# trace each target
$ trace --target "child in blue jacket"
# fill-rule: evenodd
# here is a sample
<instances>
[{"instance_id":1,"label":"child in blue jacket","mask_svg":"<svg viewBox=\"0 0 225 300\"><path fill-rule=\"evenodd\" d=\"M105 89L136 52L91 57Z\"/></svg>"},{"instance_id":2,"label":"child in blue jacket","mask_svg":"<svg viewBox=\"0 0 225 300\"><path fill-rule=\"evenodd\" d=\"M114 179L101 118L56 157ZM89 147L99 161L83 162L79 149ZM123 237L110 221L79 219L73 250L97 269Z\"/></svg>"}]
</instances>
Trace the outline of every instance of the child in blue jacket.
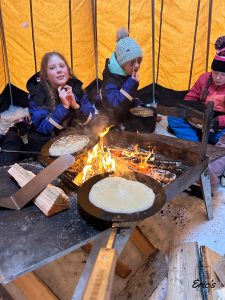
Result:
<instances>
[{"instance_id":1,"label":"child in blue jacket","mask_svg":"<svg viewBox=\"0 0 225 300\"><path fill-rule=\"evenodd\" d=\"M139 71L143 58L143 53L141 48L133 38L129 37L127 29L121 28L117 33L117 42L115 52L113 52L110 58L106 60L105 68L103 72L103 81L101 89L101 95L104 111L107 115L109 117L110 123L115 125L122 122L125 126L125 128L128 127L130 122L132 123L130 111L130 107L144 106L144 103L136 97L140 79ZM134 126L136 125L133 121Z\"/></svg>"},{"instance_id":2,"label":"child in blue jacket","mask_svg":"<svg viewBox=\"0 0 225 300\"><path fill-rule=\"evenodd\" d=\"M21 140L20 124L15 126L9 130L0 146L5 149L36 151L40 151L43 145L51 138L65 128L78 125L85 125L89 123L94 116L96 111L94 106L90 103L86 95L82 89L82 82L75 77L64 57L59 52L48 52L42 58L40 74L32 76L27 83L27 88L29 92L29 110L31 117L31 127L28 133L28 144L24 145ZM16 162L21 156L17 153L0 153L0 165Z\"/></svg>"},{"instance_id":3,"label":"child in blue jacket","mask_svg":"<svg viewBox=\"0 0 225 300\"><path fill-rule=\"evenodd\" d=\"M40 74L40 79L36 77L36 83L33 77L28 81L27 86L29 93L29 110L31 115L32 125L36 133L49 137L53 136L65 128L80 124L84 125L88 124L95 114L95 108L89 101L87 96L82 89L82 82L75 77L65 59L60 53L54 52L49 52L44 55L42 60Z\"/></svg>"}]
</instances>

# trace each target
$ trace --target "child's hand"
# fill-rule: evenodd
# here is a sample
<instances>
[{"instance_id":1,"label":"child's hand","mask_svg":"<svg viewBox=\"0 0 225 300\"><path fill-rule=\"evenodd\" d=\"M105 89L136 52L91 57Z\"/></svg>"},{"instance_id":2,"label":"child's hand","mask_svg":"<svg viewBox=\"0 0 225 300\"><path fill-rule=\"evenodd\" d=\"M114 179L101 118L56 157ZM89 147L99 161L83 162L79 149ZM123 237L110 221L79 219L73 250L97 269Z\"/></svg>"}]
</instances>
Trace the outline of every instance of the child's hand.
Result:
<instances>
[{"instance_id":1,"label":"child's hand","mask_svg":"<svg viewBox=\"0 0 225 300\"><path fill-rule=\"evenodd\" d=\"M67 92L65 88L61 86L58 88L59 97L63 105L66 109L69 109L70 105L70 102L67 97Z\"/></svg>"},{"instance_id":2,"label":"child's hand","mask_svg":"<svg viewBox=\"0 0 225 300\"><path fill-rule=\"evenodd\" d=\"M68 85L65 85L64 88L66 90L67 94L67 98L69 102L71 107L74 109L79 109L80 107L80 105L76 102L75 97L72 90L72 87Z\"/></svg>"},{"instance_id":3,"label":"child's hand","mask_svg":"<svg viewBox=\"0 0 225 300\"><path fill-rule=\"evenodd\" d=\"M140 82L140 78L139 74L137 70L133 69L132 76L132 77L135 81Z\"/></svg>"},{"instance_id":4,"label":"child's hand","mask_svg":"<svg viewBox=\"0 0 225 300\"><path fill-rule=\"evenodd\" d=\"M219 130L219 122L218 118L215 118L211 120L210 129L211 127L210 132L215 132Z\"/></svg>"}]
</instances>

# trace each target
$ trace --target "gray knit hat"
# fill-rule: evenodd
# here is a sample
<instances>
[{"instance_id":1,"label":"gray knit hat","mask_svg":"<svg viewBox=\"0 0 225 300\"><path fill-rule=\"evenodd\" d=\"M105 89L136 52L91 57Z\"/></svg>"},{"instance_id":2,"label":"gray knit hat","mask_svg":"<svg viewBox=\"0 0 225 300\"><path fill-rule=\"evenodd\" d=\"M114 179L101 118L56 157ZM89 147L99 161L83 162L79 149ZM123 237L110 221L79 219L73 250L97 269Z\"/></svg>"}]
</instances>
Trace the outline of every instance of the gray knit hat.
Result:
<instances>
[{"instance_id":1,"label":"gray knit hat","mask_svg":"<svg viewBox=\"0 0 225 300\"><path fill-rule=\"evenodd\" d=\"M129 37L129 34L127 30L123 28L122 28L117 31L117 43L115 51L117 60L120 65L121 66L122 66L127 62L135 58L139 57L143 57L143 53L141 48L134 39Z\"/></svg>"}]
</instances>

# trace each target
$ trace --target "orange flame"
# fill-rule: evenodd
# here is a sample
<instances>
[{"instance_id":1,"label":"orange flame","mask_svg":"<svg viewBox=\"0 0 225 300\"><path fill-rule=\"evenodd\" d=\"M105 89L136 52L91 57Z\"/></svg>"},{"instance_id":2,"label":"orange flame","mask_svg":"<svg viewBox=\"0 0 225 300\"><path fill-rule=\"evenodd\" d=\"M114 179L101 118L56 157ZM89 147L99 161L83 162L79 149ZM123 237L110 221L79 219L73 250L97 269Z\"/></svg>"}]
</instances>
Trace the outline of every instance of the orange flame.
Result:
<instances>
[{"instance_id":1,"label":"orange flame","mask_svg":"<svg viewBox=\"0 0 225 300\"><path fill-rule=\"evenodd\" d=\"M112 125L108 127L101 133L99 135L101 139L107 134L111 127L115 126L113 125Z\"/></svg>"},{"instance_id":2,"label":"orange flame","mask_svg":"<svg viewBox=\"0 0 225 300\"><path fill-rule=\"evenodd\" d=\"M99 134L100 138L100 140L98 144L96 144L92 150L88 152L88 157L85 165L81 173L77 175L73 182L77 185L81 185L89 178L97 174L115 171L116 167L116 165L115 158L112 158L110 151L108 148L104 149L103 141L103 137L107 134L109 130L112 126L105 128L105 131Z\"/></svg>"},{"instance_id":3,"label":"orange flame","mask_svg":"<svg viewBox=\"0 0 225 300\"><path fill-rule=\"evenodd\" d=\"M154 150L151 146L148 151L144 151L139 148L138 144L134 145L132 149L122 149L116 154L115 149L112 149L112 153L109 148L104 147L103 138L108 132L112 126L105 128L105 130L99 134L100 140L98 144L94 146L92 150L88 152L88 156L83 169L76 177L73 182L79 186L83 184L87 179L95 175L100 174L106 172L116 172L116 158L125 158L129 159L128 165L133 168L145 173L149 173L149 165L148 161L154 161Z\"/></svg>"}]
</instances>

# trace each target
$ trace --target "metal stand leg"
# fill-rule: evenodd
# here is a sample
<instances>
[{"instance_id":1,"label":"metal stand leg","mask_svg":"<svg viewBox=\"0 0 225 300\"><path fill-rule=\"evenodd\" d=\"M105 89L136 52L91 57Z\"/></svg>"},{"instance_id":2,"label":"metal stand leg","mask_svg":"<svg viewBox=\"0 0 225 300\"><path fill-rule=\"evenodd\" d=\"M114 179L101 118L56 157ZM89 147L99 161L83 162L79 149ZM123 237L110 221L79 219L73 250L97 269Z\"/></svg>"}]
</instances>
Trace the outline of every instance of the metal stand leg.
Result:
<instances>
[{"instance_id":1,"label":"metal stand leg","mask_svg":"<svg viewBox=\"0 0 225 300\"><path fill-rule=\"evenodd\" d=\"M82 296L86 287L91 274L93 268L100 249L106 245L109 237L110 231L102 237L98 239L94 242L94 245L88 257L86 264L82 273L79 280L72 298L72 300L78 300L82 299ZM122 229L121 230L119 234L117 234L116 239L114 244L114 248L117 250L118 256L120 255L130 236L132 231L132 228L126 228Z\"/></svg>"},{"instance_id":2,"label":"metal stand leg","mask_svg":"<svg viewBox=\"0 0 225 300\"><path fill-rule=\"evenodd\" d=\"M103 236L94 241L94 245L89 255L83 271L81 275L79 280L72 298L72 300L78 300L82 299L82 296L83 294L89 278L99 251L101 247L103 247L107 242L110 232L111 231L107 231L107 233Z\"/></svg>"},{"instance_id":3,"label":"metal stand leg","mask_svg":"<svg viewBox=\"0 0 225 300\"><path fill-rule=\"evenodd\" d=\"M200 181L202 189L203 197L205 204L208 220L211 220L213 217L213 212L212 199L211 188L209 175L208 168L201 174Z\"/></svg>"}]
</instances>

